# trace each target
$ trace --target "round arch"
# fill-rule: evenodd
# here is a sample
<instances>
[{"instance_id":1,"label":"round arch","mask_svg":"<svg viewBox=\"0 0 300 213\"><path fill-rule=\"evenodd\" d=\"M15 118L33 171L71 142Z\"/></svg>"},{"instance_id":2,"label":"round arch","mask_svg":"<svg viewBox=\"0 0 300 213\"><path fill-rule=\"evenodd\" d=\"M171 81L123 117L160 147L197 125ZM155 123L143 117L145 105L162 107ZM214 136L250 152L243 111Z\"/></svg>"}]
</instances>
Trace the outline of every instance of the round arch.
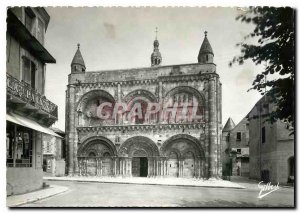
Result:
<instances>
[{"instance_id":1,"label":"round arch","mask_svg":"<svg viewBox=\"0 0 300 213\"><path fill-rule=\"evenodd\" d=\"M124 97L124 100L126 103L131 102L137 97L143 97L149 100L149 101L156 102L157 99L155 95L149 91L147 90L142 89L138 89L136 90L135 90L131 92Z\"/></svg>"},{"instance_id":2,"label":"round arch","mask_svg":"<svg viewBox=\"0 0 300 213\"><path fill-rule=\"evenodd\" d=\"M174 95L181 92L186 92L186 93L194 95L203 106L205 106L205 99L203 94L196 89L192 87L188 86L180 86L176 87L167 92L164 98L164 102L166 102Z\"/></svg>"},{"instance_id":3,"label":"round arch","mask_svg":"<svg viewBox=\"0 0 300 213\"><path fill-rule=\"evenodd\" d=\"M92 90L84 94L80 99L76 107L76 110L79 111L83 112L86 105L87 105L88 101L92 99L92 98L101 97L107 98L110 102L115 103L115 99L114 98L111 94L106 91L99 89L95 90Z\"/></svg>"},{"instance_id":4,"label":"round arch","mask_svg":"<svg viewBox=\"0 0 300 213\"><path fill-rule=\"evenodd\" d=\"M77 155L80 156L84 156L88 154L87 152L91 151L98 155L99 156L103 155L106 152L110 152L108 153L112 156L117 156L117 151L114 144L108 139L102 136L92 136L85 140L80 146L77 152ZM99 144L101 144L105 146L109 150L105 150L102 154L101 150L96 150L93 146Z\"/></svg>"},{"instance_id":5,"label":"round arch","mask_svg":"<svg viewBox=\"0 0 300 213\"><path fill-rule=\"evenodd\" d=\"M140 151L144 151L146 153L147 157L155 156L159 156L159 150L156 144L150 139L146 137L142 136L135 136L126 140L121 146L119 150L119 154L120 156L124 156L133 157L134 153L135 153L140 150Z\"/></svg>"},{"instance_id":6,"label":"round arch","mask_svg":"<svg viewBox=\"0 0 300 213\"><path fill-rule=\"evenodd\" d=\"M162 154L166 155L168 152L168 150L171 150L173 149L169 147L174 143L176 143L180 141L184 141L189 143L193 145L196 149L194 150L190 148L183 150L183 152L179 155L182 156L191 150L195 157L200 156L200 157L204 157L205 155L204 149L201 147L200 142L198 139L190 135L186 134L179 134L175 135L166 140L162 145L160 149Z\"/></svg>"}]
</instances>

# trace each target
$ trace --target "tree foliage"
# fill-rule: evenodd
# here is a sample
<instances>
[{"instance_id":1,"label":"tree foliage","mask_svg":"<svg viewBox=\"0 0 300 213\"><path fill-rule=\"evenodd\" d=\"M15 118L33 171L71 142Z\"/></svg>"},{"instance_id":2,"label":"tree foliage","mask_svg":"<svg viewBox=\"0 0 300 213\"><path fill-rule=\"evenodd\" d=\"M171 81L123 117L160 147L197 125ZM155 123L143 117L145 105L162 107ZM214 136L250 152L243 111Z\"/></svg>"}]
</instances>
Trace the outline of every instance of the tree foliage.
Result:
<instances>
[{"instance_id":1,"label":"tree foliage","mask_svg":"<svg viewBox=\"0 0 300 213\"><path fill-rule=\"evenodd\" d=\"M234 63L243 64L245 60L251 59L256 65L267 63L265 70L261 73L257 74L250 89L258 90L263 96L265 93L265 89L269 90L268 95L272 94L272 100L277 106L275 111L270 114L270 120L274 121L279 119L289 123L294 127L294 117L295 101L294 97L295 91L295 86L294 82L295 74L295 21L295 10L289 7L283 7L279 8L271 7L250 7L245 13L238 16L236 20L246 23L253 24L255 28L249 35L245 36L244 41L237 44L241 49L241 53L239 56L235 56L229 64L231 67ZM265 80L268 75L272 75L276 73L280 74L273 80ZM250 42L249 38L257 39L258 43L255 45Z\"/></svg>"}]
</instances>

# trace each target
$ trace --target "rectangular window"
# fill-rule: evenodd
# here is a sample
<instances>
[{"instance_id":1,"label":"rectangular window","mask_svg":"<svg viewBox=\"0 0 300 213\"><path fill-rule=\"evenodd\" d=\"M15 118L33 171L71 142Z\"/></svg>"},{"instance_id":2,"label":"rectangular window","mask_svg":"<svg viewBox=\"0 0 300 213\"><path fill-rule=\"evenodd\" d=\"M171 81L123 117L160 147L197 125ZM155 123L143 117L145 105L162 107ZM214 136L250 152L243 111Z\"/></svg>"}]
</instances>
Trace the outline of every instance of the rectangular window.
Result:
<instances>
[{"instance_id":1,"label":"rectangular window","mask_svg":"<svg viewBox=\"0 0 300 213\"><path fill-rule=\"evenodd\" d=\"M22 64L22 69L23 73L22 80L29 85L31 84L31 70L30 72L31 63L29 59L25 57L23 57Z\"/></svg>"},{"instance_id":2,"label":"rectangular window","mask_svg":"<svg viewBox=\"0 0 300 213\"><path fill-rule=\"evenodd\" d=\"M23 73L22 80L29 86L34 89L36 88L35 80L36 78L36 66L34 62L27 58L28 57L23 56L22 59L23 59L22 68Z\"/></svg>"},{"instance_id":3,"label":"rectangular window","mask_svg":"<svg viewBox=\"0 0 300 213\"><path fill-rule=\"evenodd\" d=\"M236 139L236 141L241 141L241 132L237 132Z\"/></svg>"},{"instance_id":4,"label":"rectangular window","mask_svg":"<svg viewBox=\"0 0 300 213\"><path fill-rule=\"evenodd\" d=\"M241 149L237 149L237 154L241 154Z\"/></svg>"},{"instance_id":5,"label":"rectangular window","mask_svg":"<svg viewBox=\"0 0 300 213\"><path fill-rule=\"evenodd\" d=\"M261 139L262 143L265 143L266 141L266 134L265 127L262 127L261 131L262 129L261 134Z\"/></svg>"}]
</instances>

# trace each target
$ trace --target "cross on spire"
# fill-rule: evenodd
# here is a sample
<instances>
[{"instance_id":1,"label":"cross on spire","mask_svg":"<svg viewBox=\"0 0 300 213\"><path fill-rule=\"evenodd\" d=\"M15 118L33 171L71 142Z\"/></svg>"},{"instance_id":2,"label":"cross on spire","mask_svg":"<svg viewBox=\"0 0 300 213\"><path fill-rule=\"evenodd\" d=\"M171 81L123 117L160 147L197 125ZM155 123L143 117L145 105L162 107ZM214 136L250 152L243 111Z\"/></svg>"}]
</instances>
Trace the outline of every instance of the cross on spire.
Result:
<instances>
[{"instance_id":1,"label":"cross on spire","mask_svg":"<svg viewBox=\"0 0 300 213\"><path fill-rule=\"evenodd\" d=\"M205 31L204 33L206 38L207 37L207 33L209 32Z\"/></svg>"},{"instance_id":2,"label":"cross on spire","mask_svg":"<svg viewBox=\"0 0 300 213\"><path fill-rule=\"evenodd\" d=\"M80 47L80 44L78 42L77 46L79 50Z\"/></svg>"},{"instance_id":3,"label":"cross on spire","mask_svg":"<svg viewBox=\"0 0 300 213\"><path fill-rule=\"evenodd\" d=\"M156 26L155 34L156 32L156 37L155 38L157 39L158 28Z\"/></svg>"}]
</instances>

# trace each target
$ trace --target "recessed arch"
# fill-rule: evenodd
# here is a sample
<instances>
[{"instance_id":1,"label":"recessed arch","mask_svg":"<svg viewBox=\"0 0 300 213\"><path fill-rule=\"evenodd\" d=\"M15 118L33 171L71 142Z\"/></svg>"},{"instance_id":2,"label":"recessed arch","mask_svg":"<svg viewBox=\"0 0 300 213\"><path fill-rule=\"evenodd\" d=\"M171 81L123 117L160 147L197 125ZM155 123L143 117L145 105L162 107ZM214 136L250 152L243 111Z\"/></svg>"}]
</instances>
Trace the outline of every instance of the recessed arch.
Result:
<instances>
[{"instance_id":1,"label":"recessed arch","mask_svg":"<svg viewBox=\"0 0 300 213\"><path fill-rule=\"evenodd\" d=\"M107 151L110 155L111 156L117 156L117 152L115 147L113 143L108 139L104 137L100 136L92 136L85 140L80 146L77 152L79 157L83 157L88 156L89 152L90 151L94 152L97 156L103 156ZM102 151L100 146L98 150L97 150L95 145L96 145L99 144L103 145L104 149Z\"/></svg>"},{"instance_id":2,"label":"recessed arch","mask_svg":"<svg viewBox=\"0 0 300 213\"><path fill-rule=\"evenodd\" d=\"M179 134L175 135L166 140L162 145L160 149L162 154L166 155L169 151L167 151L175 148L171 146L173 145L172 144L183 142L190 144L191 146L186 149L182 150L178 150L180 151L180 156L183 156L186 152L191 151L195 156L196 157L204 157L205 155L204 149L201 147L200 142L198 139L190 135L186 134Z\"/></svg>"},{"instance_id":3,"label":"recessed arch","mask_svg":"<svg viewBox=\"0 0 300 213\"><path fill-rule=\"evenodd\" d=\"M176 94L178 93L182 93L182 92L190 94L196 97L200 105L205 106L205 100L204 96L201 92L194 88L189 86L179 86L177 87L176 87L167 92L164 98L164 103L165 103L172 97Z\"/></svg>"},{"instance_id":4,"label":"recessed arch","mask_svg":"<svg viewBox=\"0 0 300 213\"><path fill-rule=\"evenodd\" d=\"M135 136L126 140L121 146L119 150L119 156L123 156L132 157L136 151L137 152L138 150L142 151L145 151L147 155L147 157L158 156L159 156L159 151L157 145L150 139L146 137L142 136Z\"/></svg>"},{"instance_id":5,"label":"recessed arch","mask_svg":"<svg viewBox=\"0 0 300 213\"><path fill-rule=\"evenodd\" d=\"M155 95L151 92L147 90L142 89L138 89L136 90L135 90L127 94L124 98L124 100L126 103L131 102L135 99L139 97L141 98L145 98L151 102L156 102L156 98L157 99Z\"/></svg>"},{"instance_id":6,"label":"recessed arch","mask_svg":"<svg viewBox=\"0 0 300 213\"><path fill-rule=\"evenodd\" d=\"M94 98L101 97L106 98L109 102L114 103L115 103L115 100L113 96L108 92L104 90L98 89L96 90L92 90L84 94L80 99L76 107L76 110L80 112L84 112L84 110L88 102Z\"/></svg>"}]
</instances>

